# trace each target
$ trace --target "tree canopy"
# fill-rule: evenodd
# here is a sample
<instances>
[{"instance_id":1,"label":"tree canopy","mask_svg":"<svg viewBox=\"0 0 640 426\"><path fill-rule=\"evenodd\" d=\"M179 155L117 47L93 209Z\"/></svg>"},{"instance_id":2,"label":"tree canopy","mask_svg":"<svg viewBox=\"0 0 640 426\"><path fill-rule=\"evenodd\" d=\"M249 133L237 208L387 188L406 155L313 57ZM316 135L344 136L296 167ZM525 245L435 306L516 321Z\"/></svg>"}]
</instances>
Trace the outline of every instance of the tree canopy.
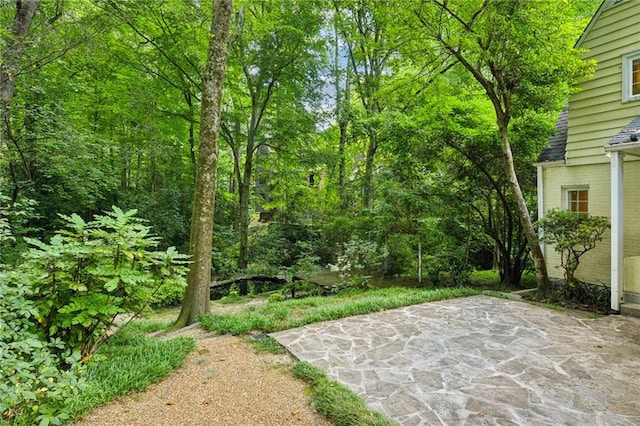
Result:
<instances>
[{"instance_id":1,"label":"tree canopy","mask_svg":"<svg viewBox=\"0 0 640 426\"><path fill-rule=\"evenodd\" d=\"M530 165L546 141L555 120L576 82L591 71L573 45L594 9L592 2L552 2L515 0L454 2L437 0L338 0L327 2L268 0L237 0L230 15L227 69L220 105L220 143L205 160L199 158L218 124L205 124L207 68L213 10L211 2L77 1L67 2L10 1L0 12L3 33L1 49L2 134L0 157L0 188L4 212L28 208L23 216L13 216L17 234L1 248L6 260L18 264L25 237L48 238L64 223L60 215L76 214L88 222L113 206L136 210L161 238L160 249L172 246L194 255L191 240L211 232L209 264L203 264L215 281L245 274L288 274L302 265L322 267L335 262L350 241L373 241L384 253L380 273L411 276L426 267L433 278L483 268L497 267L504 282L517 285L532 253L540 278L541 296L546 292L544 266L532 225L536 182ZM199 227L201 202L210 203L214 220ZM197 181L211 167L217 182L202 192Z\"/></svg>"}]
</instances>

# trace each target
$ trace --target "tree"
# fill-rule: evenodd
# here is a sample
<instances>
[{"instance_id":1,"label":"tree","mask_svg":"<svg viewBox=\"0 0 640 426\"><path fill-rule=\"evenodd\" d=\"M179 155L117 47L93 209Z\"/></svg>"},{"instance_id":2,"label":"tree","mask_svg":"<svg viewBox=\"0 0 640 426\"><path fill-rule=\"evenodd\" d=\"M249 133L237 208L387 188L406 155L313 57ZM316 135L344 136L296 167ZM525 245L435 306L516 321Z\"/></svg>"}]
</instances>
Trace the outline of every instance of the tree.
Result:
<instances>
[{"instance_id":1,"label":"tree","mask_svg":"<svg viewBox=\"0 0 640 426\"><path fill-rule=\"evenodd\" d=\"M180 314L174 326L179 327L196 322L199 316L210 312L209 299L209 291L211 280L211 260L214 205L219 147L218 142L223 85L226 68L230 24L233 7L232 0L214 0L213 15L211 23L211 34L206 67L202 82L202 100L196 184L191 225L190 252L192 262L187 279L187 287Z\"/></svg>"},{"instance_id":2,"label":"tree","mask_svg":"<svg viewBox=\"0 0 640 426\"><path fill-rule=\"evenodd\" d=\"M557 110L568 94L573 83L588 72L588 68L572 45L579 33L579 27L570 21L570 10L555 2L534 2L519 0L451 3L447 1L434 0L429 2L419 1L412 10L420 27L431 45L439 46L443 58L456 61L473 76L480 85L493 106L503 158L503 164L511 190L516 200L519 217L526 236L535 266L538 284L537 298L546 298L550 291L549 281L543 254L525 201L514 165L510 136L510 125L512 118L525 115L527 110ZM552 27L547 22L555 22Z\"/></svg>"},{"instance_id":3,"label":"tree","mask_svg":"<svg viewBox=\"0 0 640 426\"><path fill-rule=\"evenodd\" d=\"M3 44L5 46L1 54L0 65L0 155L2 152L3 146L9 130L9 107L15 91L16 79L20 72L21 60L25 50L28 45L27 37L31 23L40 5L40 0L26 0L22 1L18 0L15 4L15 13L14 17Z\"/></svg>"},{"instance_id":4,"label":"tree","mask_svg":"<svg viewBox=\"0 0 640 426\"><path fill-rule=\"evenodd\" d=\"M248 1L242 5L242 18L239 23L238 36L231 45L229 83L230 104L223 125L222 134L231 149L234 162L234 187L238 192L238 221L239 245L238 268L245 269L248 263L249 206L254 173L254 164L258 155L276 152L301 133L300 123L309 123L305 102L311 102L318 82L317 73L320 45L316 35L319 30L322 17L313 2L272 0L274 1ZM247 289L244 285L239 292L246 295Z\"/></svg>"},{"instance_id":5,"label":"tree","mask_svg":"<svg viewBox=\"0 0 640 426\"><path fill-rule=\"evenodd\" d=\"M355 90L364 110L364 117L360 123L366 136L367 142L365 154L365 168L363 180L363 203L366 208L371 208L374 194L374 173L375 157L381 142L379 136L382 120L380 116L386 107L381 91L384 85L385 76L389 70L390 62L398 52L402 41L393 37L394 33L388 30L391 24L392 8L388 1L355 0L341 1L336 0L334 4L338 27L347 45L349 66L352 73ZM347 118L343 114L338 118L342 136Z\"/></svg>"}]
</instances>

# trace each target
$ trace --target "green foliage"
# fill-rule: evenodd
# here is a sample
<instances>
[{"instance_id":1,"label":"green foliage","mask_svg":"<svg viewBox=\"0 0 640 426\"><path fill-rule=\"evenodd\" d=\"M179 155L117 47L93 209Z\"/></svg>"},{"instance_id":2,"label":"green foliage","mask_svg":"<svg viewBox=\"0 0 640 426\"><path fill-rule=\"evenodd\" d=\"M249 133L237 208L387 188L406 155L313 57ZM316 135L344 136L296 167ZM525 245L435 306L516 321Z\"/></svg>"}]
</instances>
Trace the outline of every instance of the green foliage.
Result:
<instances>
[{"instance_id":1,"label":"green foliage","mask_svg":"<svg viewBox=\"0 0 640 426\"><path fill-rule=\"evenodd\" d=\"M58 339L45 340L35 320L38 314L37 306L30 300L34 295L32 289L20 282L20 277L0 272L0 422L13 422L17 424L60 424L69 419L70 413L68 406L84 388L84 380L80 378L79 354L65 350L63 342ZM59 365L67 366L64 370Z\"/></svg>"},{"instance_id":2,"label":"green foliage","mask_svg":"<svg viewBox=\"0 0 640 426\"><path fill-rule=\"evenodd\" d=\"M28 227L28 221L36 216L34 211L36 202L32 200L21 198L12 204L9 197L2 195L0 185L0 264L12 265L17 263L20 257L20 253L25 249L25 243L23 237L29 234L33 230Z\"/></svg>"},{"instance_id":3,"label":"green foliage","mask_svg":"<svg viewBox=\"0 0 640 426\"><path fill-rule=\"evenodd\" d=\"M238 303L244 300L244 297L240 295L238 287L235 283L230 287L228 295L221 298L221 303L226 304L231 304Z\"/></svg>"},{"instance_id":4,"label":"green foliage","mask_svg":"<svg viewBox=\"0 0 640 426\"><path fill-rule=\"evenodd\" d=\"M551 300L563 305L564 306L576 306L582 309L588 309L597 312L609 313L611 305L611 293L610 288L603 283L591 284L579 280L575 280L569 284L565 282L552 282L552 296Z\"/></svg>"},{"instance_id":5,"label":"green foliage","mask_svg":"<svg viewBox=\"0 0 640 426\"><path fill-rule=\"evenodd\" d=\"M580 257L595 247L597 242L601 241L604 233L610 226L608 218L601 216L594 216L555 209L547 212L545 216L538 221L538 225L544 232L543 241L555 245L555 250L561 254L561 266L565 272L565 282L568 287L576 282L575 273L579 265Z\"/></svg>"},{"instance_id":6,"label":"green foliage","mask_svg":"<svg viewBox=\"0 0 640 426\"><path fill-rule=\"evenodd\" d=\"M154 294L164 285L182 283L185 270L186 256L177 253L172 246L165 251L153 251L159 240L150 234L150 228L135 217L136 210L125 212L113 206L113 210L88 223L76 215L62 217L67 223L67 229L58 231L47 244L34 239L26 239L32 247L25 255L25 262L21 267L33 290L35 305L38 311L37 318L47 339L60 339L67 347L89 356L107 337L107 333L118 314L131 313L138 314L153 300Z\"/></svg>"},{"instance_id":7,"label":"green foliage","mask_svg":"<svg viewBox=\"0 0 640 426\"><path fill-rule=\"evenodd\" d=\"M282 354L285 353L285 348L279 344L277 340L269 336L260 335L256 338L251 338L247 340L253 346L256 353Z\"/></svg>"},{"instance_id":8,"label":"green foliage","mask_svg":"<svg viewBox=\"0 0 640 426\"><path fill-rule=\"evenodd\" d=\"M221 334L228 334L239 335L253 331L270 332L303 326L308 324L385 310L414 304L480 294L477 290L466 288L446 288L434 290L414 289L396 287L361 291L355 290L326 297L310 297L302 299L290 299L282 302L270 303L252 310L236 314L209 314L201 317L200 321L204 329Z\"/></svg>"},{"instance_id":9,"label":"green foliage","mask_svg":"<svg viewBox=\"0 0 640 426\"><path fill-rule=\"evenodd\" d=\"M268 302L271 303L280 302L286 299L283 293L281 292L275 292L268 297Z\"/></svg>"},{"instance_id":10,"label":"green foliage","mask_svg":"<svg viewBox=\"0 0 640 426\"><path fill-rule=\"evenodd\" d=\"M349 241L343 244L341 253L338 255L336 264L330 264L329 266L332 271L339 272L341 280L339 288L369 288L371 284L371 276L377 272L380 272L383 261L387 254L386 249L380 248L376 242L363 240L354 234Z\"/></svg>"},{"instance_id":11,"label":"green foliage","mask_svg":"<svg viewBox=\"0 0 640 426\"><path fill-rule=\"evenodd\" d=\"M263 226L253 227L250 242L250 257L254 268L258 265L267 265L283 270L288 270L293 274L312 272L317 264L319 259L317 247L321 245L322 237L314 227L302 224L273 222Z\"/></svg>"},{"instance_id":12,"label":"green foliage","mask_svg":"<svg viewBox=\"0 0 640 426\"><path fill-rule=\"evenodd\" d=\"M389 426L397 424L378 412L370 410L360 398L343 385L329 379L321 369L307 362L299 362L294 367L293 372L294 376L306 382L312 389L312 399L316 409L336 425L343 426L367 425L376 426Z\"/></svg>"},{"instance_id":13,"label":"green foliage","mask_svg":"<svg viewBox=\"0 0 640 426\"><path fill-rule=\"evenodd\" d=\"M238 255L237 239L237 235L232 226L222 226L215 225L212 246L212 272L213 276L221 278L228 278L234 275L237 271L236 259ZM219 204L216 198L216 206Z\"/></svg>"},{"instance_id":14,"label":"green foliage","mask_svg":"<svg viewBox=\"0 0 640 426\"><path fill-rule=\"evenodd\" d=\"M172 280L168 280L153 293L150 303L150 305L153 309L157 309L172 306L177 306L182 302L185 291L185 282L180 279L174 279Z\"/></svg>"},{"instance_id":15,"label":"green foliage","mask_svg":"<svg viewBox=\"0 0 640 426\"><path fill-rule=\"evenodd\" d=\"M137 209L137 216L153 224L154 232L162 238L160 248L174 246L184 251L188 250L190 210L192 194L190 188L180 188L169 186L150 193L146 188L125 191L120 195L119 206L125 210L132 209Z\"/></svg>"},{"instance_id":16,"label":"green foliage","mask_svg":"<svg viewBox=\"0 0 640 426\"><path fill-rule=\"evenodd\" d=\"M504 282L501 281L499 271L495 269L489 270L473 271L470 276L469 283L472 287L476 287L497 290L509 290L512 288L505 286ZM521 289L534 288L536 287L535 274L531 272L524 272L520 285L516 288Z\"/></svg>"}]
</instances>

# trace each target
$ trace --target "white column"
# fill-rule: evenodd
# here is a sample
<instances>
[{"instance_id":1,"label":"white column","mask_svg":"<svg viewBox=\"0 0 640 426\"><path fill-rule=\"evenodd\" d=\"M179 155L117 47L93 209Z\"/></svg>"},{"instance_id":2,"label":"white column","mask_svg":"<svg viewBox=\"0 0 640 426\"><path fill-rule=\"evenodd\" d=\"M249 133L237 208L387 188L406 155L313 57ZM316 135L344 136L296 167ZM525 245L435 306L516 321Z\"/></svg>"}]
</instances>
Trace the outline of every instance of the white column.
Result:
<instances>
[{"instance_id":1,"label":"white column","mask_svg":"<svg viewBox=\"0 0 640 426\"><path fill-rule=\"evenodd\" d=\"M539 165L537 167L537 199L538 221L544 217L544 196L543 173L543 167ZM538 236L540 241L540 247L544 258L545 252L545 245L542 239L544 235L543 229L540 227Z\"/></svg>"},{"instance_id":2,"label":"white column","mask_svg":"<svg viewBox=\"0 0 640 426\"><path fill-rule=\"evenodd\" d=\"M624 228L624 186L623 181L624 173L623 169L624 159L624 152L615 151L611 153L611 310L616 313L620 311L620 303L623 297L624 261L623 257L624 253L624 236L623 232Z\"/></svg>"}]
</instances>

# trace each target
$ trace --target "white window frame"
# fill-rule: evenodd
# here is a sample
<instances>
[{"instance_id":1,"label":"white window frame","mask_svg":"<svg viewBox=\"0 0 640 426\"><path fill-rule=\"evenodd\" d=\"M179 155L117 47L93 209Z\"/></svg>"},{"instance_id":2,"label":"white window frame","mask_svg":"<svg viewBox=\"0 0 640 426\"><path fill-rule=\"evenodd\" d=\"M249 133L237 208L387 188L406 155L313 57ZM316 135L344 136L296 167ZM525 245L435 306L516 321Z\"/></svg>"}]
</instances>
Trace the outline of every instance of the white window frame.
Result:
<instances>
[{"instance_id":1,"label":"white window frame","mask_svg":"<svg viewBox=\"0 0 640 426\"><path fill-rule=\"evenodd\" d=\"M622 101L623 103L635 101L640 100L640 94L634 95L631 94L632 88L632 65L634 60L640 60L640 50L635 52L626 54L622 56Z\"/></svg>"},{"instance_id":2,"label":"white window frame","mask_svg":"<svg viewBox=\"0 0 640 426\"><path fill-rule=\"evenodd\" d=\"M587 204L587 215L590 211L590 202L589 198L590 193L589 189L589 185L575 185L571 186L562 186L562 209L570 211L570 205L569 192L574 191L587 191L587 197L588 195Z\"/></svg>"}]
</instances>

